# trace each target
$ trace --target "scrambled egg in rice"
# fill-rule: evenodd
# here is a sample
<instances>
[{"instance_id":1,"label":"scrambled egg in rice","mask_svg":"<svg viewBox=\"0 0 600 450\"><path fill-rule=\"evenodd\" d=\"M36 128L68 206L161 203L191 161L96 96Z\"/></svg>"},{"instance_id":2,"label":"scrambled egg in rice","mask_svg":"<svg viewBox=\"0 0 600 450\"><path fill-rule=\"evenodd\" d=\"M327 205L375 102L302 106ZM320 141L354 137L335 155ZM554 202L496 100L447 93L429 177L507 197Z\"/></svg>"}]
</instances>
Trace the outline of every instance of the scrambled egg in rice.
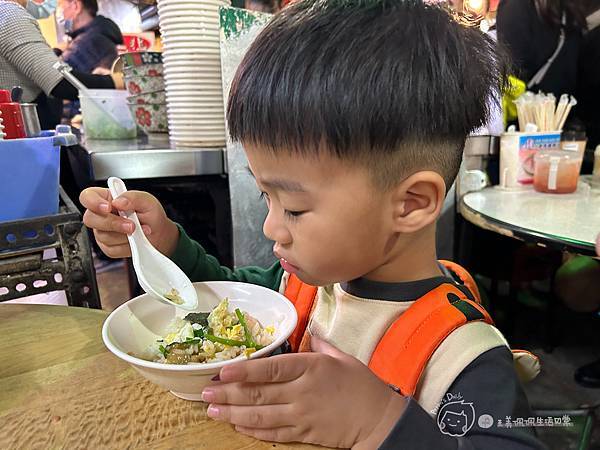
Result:
<instances>
[{"instance_id":1,"label":"scrambled egg in rice","mask_svg":"<svg viewBox=\"0 0 600 450\"><path fill-rule=\"evenodd\" d=\"M165 336L150 346L147 359L152 361L170 364L182 364L214 362L232 359L242 355L248 357L256 351L273 342L274 326L268 326L263 328L257 320L248 314L237 309L232 314L228 309L228 299L224 298L211 313L192 313L183 318L177 318L172 321L167 328Z\"/></svg>"}]
</instances>

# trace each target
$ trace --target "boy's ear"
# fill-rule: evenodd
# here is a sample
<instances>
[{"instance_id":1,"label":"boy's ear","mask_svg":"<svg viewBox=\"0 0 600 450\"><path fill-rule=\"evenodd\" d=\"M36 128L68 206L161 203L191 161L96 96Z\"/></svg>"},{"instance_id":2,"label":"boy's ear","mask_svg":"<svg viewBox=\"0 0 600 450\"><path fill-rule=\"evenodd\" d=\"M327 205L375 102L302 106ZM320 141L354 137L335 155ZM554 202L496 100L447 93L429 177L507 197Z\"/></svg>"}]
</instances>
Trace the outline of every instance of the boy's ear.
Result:
<instances>
[{"instance_id":1,"label":"boy's ear","mask_svg":"<svg viewBox=\"0 0 600 450\"><path fill-rule=\"evenodd\" d=\"M445 183L440 174L432 171L420 171L403 180L393 191L392 199L393 227L395 232L402 233L412 233L418 231L435 222L440 214L444 202L446 191Z\"/></svg>"}]
</instances>

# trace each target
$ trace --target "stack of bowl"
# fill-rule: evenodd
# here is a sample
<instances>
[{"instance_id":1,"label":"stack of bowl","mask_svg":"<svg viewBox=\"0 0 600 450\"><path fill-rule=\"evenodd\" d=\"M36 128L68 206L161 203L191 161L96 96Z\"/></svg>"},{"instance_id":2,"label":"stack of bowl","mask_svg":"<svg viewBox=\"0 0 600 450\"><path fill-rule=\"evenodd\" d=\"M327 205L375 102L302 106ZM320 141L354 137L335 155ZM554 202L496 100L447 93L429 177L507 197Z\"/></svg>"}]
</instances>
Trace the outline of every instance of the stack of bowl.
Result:
<instances>
[{"instance_id":1,"label":"stack of bowl","mask_svg":"<svg viewBox=\"0 0 600 450\"><path fill-rule=\"evenodd\" d=\"M170 140L179 146L210 147L225 146L225 126L221 74L219 32L219 7L229 4L224 0L158 0L159 21L163 45L163 58Z\"/></svg>"},{"instance_id":2,"label":"stack of bowl","mask_svg":"<svg viewBox=\"0 0 600 450\"><path fill-rule=\"evenodd\" d=\"M168 129L166 95L163 74L164 72L161 53L153 52L136 52L122 55L124 79L126 87L129 92L128 104L138 126L146 133L166 133Z\"/></svg>"}]
</instances>

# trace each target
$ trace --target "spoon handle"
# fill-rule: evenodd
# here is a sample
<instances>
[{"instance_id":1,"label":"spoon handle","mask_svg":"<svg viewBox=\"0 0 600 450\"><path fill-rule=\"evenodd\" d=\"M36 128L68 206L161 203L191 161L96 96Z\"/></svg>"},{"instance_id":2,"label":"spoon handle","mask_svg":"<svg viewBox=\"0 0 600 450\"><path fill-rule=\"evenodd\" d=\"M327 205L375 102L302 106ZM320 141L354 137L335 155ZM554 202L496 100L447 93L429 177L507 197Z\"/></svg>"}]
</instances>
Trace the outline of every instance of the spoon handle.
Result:
<instances>
[{"instance_id":1,"label":"spoon handle","mask_svg":"<svg viewBox=\"0 0 600 450\"><path fill-rule=\"evenodd\" d=\"M135 238L143 239L146 236L144 236L140 222L136 212L133 210L131 211L119 211L119 215L130 220L134 222L135 229L132 235L127 235L130 241ZM127 191L125 184L120 178L116 177L109 177L108 182L108 188L114 200Z\"/></svg>"}]
</instances>

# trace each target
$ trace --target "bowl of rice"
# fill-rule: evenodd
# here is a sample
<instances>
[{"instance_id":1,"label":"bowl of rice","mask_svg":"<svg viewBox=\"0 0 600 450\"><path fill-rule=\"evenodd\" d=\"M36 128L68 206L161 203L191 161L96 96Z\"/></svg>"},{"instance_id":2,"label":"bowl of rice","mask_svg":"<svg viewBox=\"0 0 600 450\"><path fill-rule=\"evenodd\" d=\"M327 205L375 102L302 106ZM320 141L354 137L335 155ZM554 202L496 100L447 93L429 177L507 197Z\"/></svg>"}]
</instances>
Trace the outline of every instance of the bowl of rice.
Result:
<instances>
[{"instance_id":1,"label":"bowl of rice","mask_svg":"<svg viewBox=\"0 0 600 450\"><path fill-rule=\"evenodd\" d=\"M223 366L242 360L268 356L279 349L293 332L297 322L297 315L294 307L282 294L261 286L238 282L217 281L193 283L198 295L198 309L192 312L179 309L174 306L159 302L145 294L132 299L114 310L104 322L102 336L106 347L116 356L129 364L146 379L170 391L176 396L187 400L200 401L202 391Z\"/></svg>"}]
</instances>

